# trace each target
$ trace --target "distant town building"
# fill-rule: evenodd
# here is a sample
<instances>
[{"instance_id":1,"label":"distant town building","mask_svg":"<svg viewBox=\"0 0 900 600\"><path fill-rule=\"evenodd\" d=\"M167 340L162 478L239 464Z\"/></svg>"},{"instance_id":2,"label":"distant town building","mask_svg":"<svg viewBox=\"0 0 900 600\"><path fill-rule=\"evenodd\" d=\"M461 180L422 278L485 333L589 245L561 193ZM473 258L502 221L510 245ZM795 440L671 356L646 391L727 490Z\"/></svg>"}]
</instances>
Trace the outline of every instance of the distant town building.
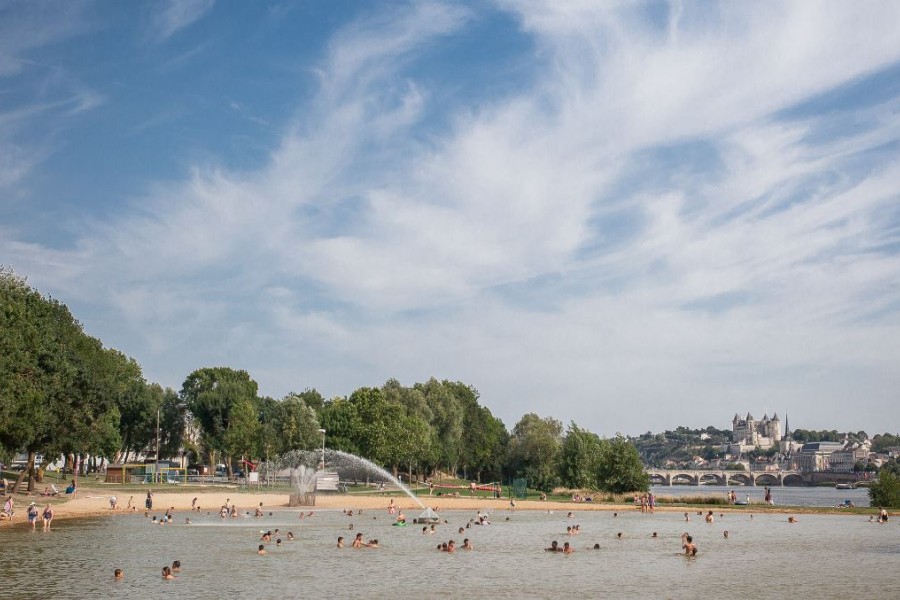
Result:
<instances>
[{"instance_id":1,"label":"distant town building","mask_svg":"<svg viewBox=\"0 0 900 600\"><path fill-rule=\"evenodd\" d=\"M810 472L827 471L832 470L832 454L844 450L844 443L840 442L810 442L803 445L797 455L797 465L800 470L804 472Z\"/></svg>"},{"instance_id":2,"label":"distant town building","mask_svg":"<svg viewBox=\"0 0 900 600\"><path fill-rule=\"evenodd\" d=\"M736 413L733 420L733 427L732 444L740 447L740 453L758 447L762 449L767 449L779 444L782 439L781 422L776 412L771 419L766 414L761 421L756 421L749 412L743 419Z\"/></svg>"}]
</instances>

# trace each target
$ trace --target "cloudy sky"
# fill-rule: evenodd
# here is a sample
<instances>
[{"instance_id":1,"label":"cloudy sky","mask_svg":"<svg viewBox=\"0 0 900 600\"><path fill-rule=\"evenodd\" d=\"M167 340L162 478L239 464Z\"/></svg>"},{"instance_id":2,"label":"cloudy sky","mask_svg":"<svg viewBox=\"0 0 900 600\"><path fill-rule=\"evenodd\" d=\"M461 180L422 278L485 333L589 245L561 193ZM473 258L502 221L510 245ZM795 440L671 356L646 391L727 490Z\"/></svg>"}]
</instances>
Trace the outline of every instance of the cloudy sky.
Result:
<instances>
[{"instance_id":1,"label":"cloudy sky","mask_svg":"<svg viewBox=\"0 0 900 600\"><path fill-rule=\"evenodd\" d=\"M11 265L35 287L66 302L91 334L139 360L148 379L177 388L196 367L225 365L248 370L268 396L314 387L330 398L395 377L407 385L433 377L469 382L509 428L527 411L571 421L604 435L689 426L729 427L734 412L789 414L791 427L889 431L900 430L900 2L625 2L510 0L464 4L435 2L25 2L0 0L0 263Z\"/></svg>"}]
</instances>

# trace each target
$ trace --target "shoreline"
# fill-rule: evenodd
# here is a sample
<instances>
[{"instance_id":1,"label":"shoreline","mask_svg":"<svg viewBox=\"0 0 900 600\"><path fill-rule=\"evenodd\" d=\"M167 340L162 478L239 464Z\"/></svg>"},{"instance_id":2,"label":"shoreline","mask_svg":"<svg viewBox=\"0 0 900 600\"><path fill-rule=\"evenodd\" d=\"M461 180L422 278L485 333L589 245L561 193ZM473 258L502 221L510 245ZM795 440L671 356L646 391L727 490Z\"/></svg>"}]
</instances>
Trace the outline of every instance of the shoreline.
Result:
<instances>
[{"instance_id":1,"label":"shoreline","mask_svg":"<svg viewBox=\"0 0 900 600\"><path fill-rule=\"evenodd\" d=\"M166 491L154 492L152 514L161 514L171 507L178 513L191 513L192 502L195 498L202 512L217 511L228 501L238 506L240 511L253 511L261 504L265 512L288 509L289 493L251 492L233 489L224 491ZM527 511L582 512L586 511L627 512L638 511L640 507L629 503L618 504L529 500L517 500L515 511L509 511L509 501L504 499L432 496L421 496L422 503L437 510L475 511L481 509L509 512ZM97 489L80 489L76 498L51 500L55 520L145 513L145 492L114 494L115 490ZM878 511L876 507L859 507L852 509L829 507L754 505L739 507L698 503L690 505L657 504L655 512L695 513L701 510L716 513L830 514L847 516L873 514ZM386 510L391 498L397 507L407 512L410 518L414 518L420 507L407 496L371 494L318 495L315 506L289 508L296 511L339 510ZM0 527L26 525L25 508L33 501L41 508L50 498L18 494L15 498L15 519L0 521ZM114 495L118 498L119 509L109 509L109 498ZM135 510L126 509L130 497ZM894 516L898 511L888 512Z\"/></svg>"}]
</instances>

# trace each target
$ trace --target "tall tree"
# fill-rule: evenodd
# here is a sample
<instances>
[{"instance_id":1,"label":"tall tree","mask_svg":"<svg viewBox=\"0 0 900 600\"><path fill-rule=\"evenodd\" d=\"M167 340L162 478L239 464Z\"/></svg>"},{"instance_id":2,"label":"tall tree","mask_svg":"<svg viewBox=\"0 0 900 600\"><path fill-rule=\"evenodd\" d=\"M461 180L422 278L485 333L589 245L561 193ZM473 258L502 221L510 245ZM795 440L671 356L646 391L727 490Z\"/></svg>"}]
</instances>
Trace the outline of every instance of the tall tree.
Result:
<instances>
[{"instance_id":1,"label":"tall tree","mask_svg":"<svg viewBox=\"0 0 900 600\"><path fill-rule=\"evenodd\" d=\"M562 423L550 417L542 418L534 413L528 413L522 417L513 430L509 448L509 465L515 475L527 478L531 486L548 492L558 483L557 462L561 447Z\"/></svg>"},{"instance_id":2,"label":"tall tree","mask_svg":"<svg viewBox=\"0 0 900 600\"><path fill-rule=\"evenodd\" d=\"M618 436L608 441L607 450L600 465L597 476L599 489L610 492L619 493L647 491L650 485L650 481L636 447L622 436Z\"/></svg>"},{"instance_id":3,"label":"tall tree","mask_svg":"<svg viewBox=\"0 0 900 600\"><path fill-rule=\"evenodd\" d=\"M211 463L215 452L223 452L227 456L225 436L229 426L232 408L239 401L254 401L257 396L257 385L246 371L223 367L197 369L186 378L181 391L181 396L200 428L202 441L210 451ZM228 476L232 476L232 467L230 459L225 461Z\"/></svg>"},{"instance_id":4,"label":"tall tree","mask_svg":"<svg viewBox=\"0 0 900 600\"><path fill-rule=\"evenodd\" d=\"M576 489L598 489L598 474L602 463L609 451L609 443L599 438L595 433L579 428L573 421L569 427L562 445L560 460L560 472L563 485Z\"/></svg>"}]
</instances>

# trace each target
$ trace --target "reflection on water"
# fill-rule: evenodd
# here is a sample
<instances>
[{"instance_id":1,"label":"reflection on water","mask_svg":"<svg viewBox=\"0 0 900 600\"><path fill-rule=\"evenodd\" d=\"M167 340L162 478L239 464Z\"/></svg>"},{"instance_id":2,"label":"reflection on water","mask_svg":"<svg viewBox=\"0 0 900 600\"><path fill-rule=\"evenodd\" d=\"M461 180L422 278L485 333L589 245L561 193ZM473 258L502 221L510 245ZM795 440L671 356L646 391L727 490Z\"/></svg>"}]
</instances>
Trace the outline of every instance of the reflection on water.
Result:
<instances>
[{"instance_id":1,"label":"reflection on water","mask_svg":"<svg viewBox=\"0 0 900 600\"><path fill-rule=\"evenodd\" d=\"M442 511L449 524L438 526L437 535L422 535L420 526L394 527L385 511L367 511L350 519L338 511L322 512L301 521L295 511L284 510L262 519L245 518L223 521L214 516L197 516L193 525L152 525L141 515L57 522L49 535L19 527L0 529L0 562L5 598L150 598L166 594L197 598L290 598L310 596L385 598L420 596L515 598L605 597L670 598L703 595L762 598L805 597L836 598L854 596L893 597L897 583L898 523L870 524L865 516L799 515L797 524L788 524L785 514L728 513L709 524L694 514L688 523L680 513L580 512L568 520L565 513L495 512L491 526L473 526L460 536L457 531L474 513ZM279 548L270 543L268 556L256 555L261 529L292 531L298 539ZM381 549L335 549L338 534L350 541L356 532L381 540ZM459 545L465 536L475 542L475 551L448 554L435 551L436 543L454 538ZM542 550L553 539L572 542L577 551L573 556L549 555ZM689 559L680 554L680 534L690 531L701 552ZM177 581L162 581L159 570L177 558L185 567ZM567 538L566 526L580 523L583 534ZM113 582L112 573L117 566L125 569L125 581ZM587 549L598 542L601 550Z\"/></svg>"}]
</instances>

